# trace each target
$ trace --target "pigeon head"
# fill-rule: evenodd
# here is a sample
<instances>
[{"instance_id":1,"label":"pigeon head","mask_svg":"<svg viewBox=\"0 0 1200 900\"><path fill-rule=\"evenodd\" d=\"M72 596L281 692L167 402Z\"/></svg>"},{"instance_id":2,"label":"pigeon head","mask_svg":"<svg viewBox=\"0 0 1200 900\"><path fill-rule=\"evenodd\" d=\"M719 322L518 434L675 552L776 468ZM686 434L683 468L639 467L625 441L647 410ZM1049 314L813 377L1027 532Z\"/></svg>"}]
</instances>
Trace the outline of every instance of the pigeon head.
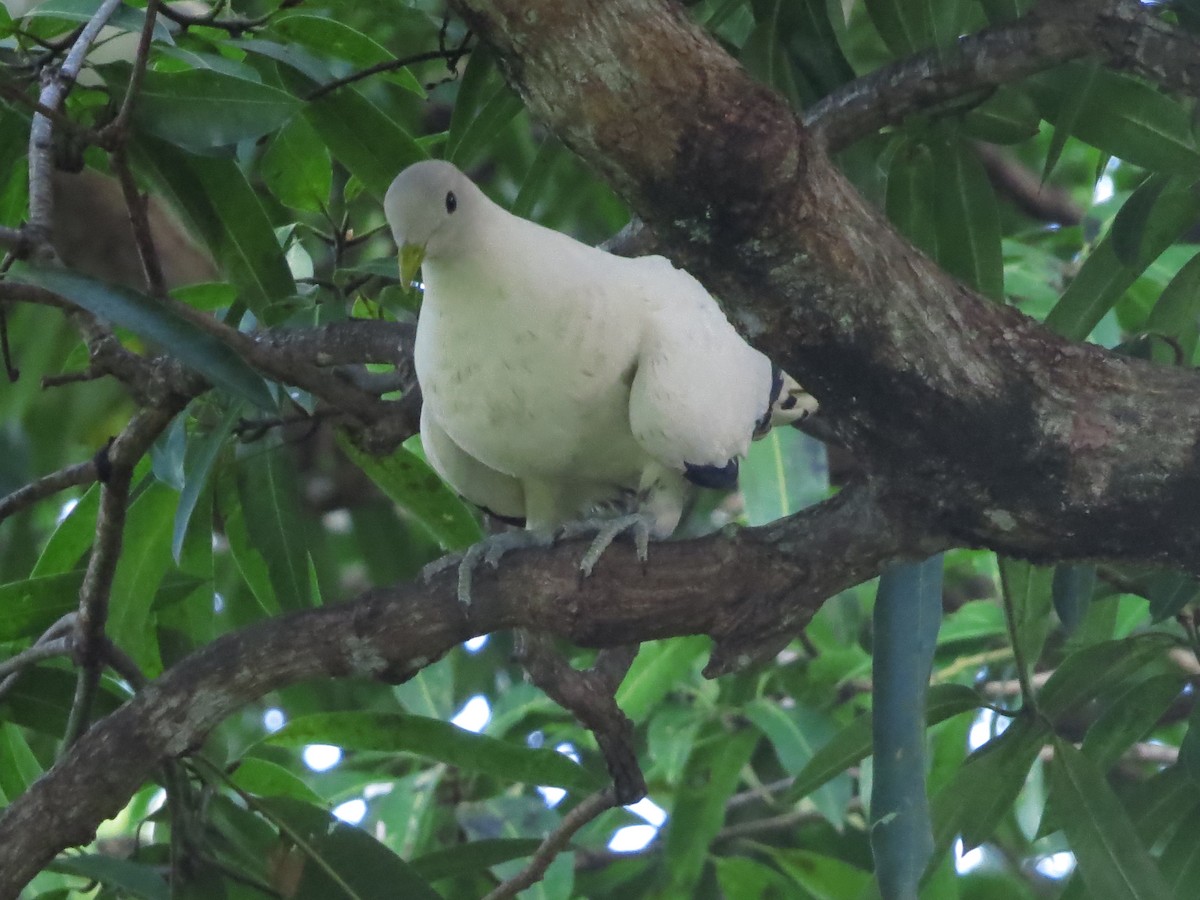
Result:
<instances>
[{"instance_id":1,"label":"pigeon head","mask_svg":"<svg viewBox=\"0 0 1200 900\"><path fill-rule=\"evenodd\" d=\"M400 252L401 278L406 285L411 283L425 258L436 259L452 255L467 245L471 221L487 203L486 197L457 167L445 161L427 160L413 164L399 174L388 189L384 202L385 214Z\"/></svg>"}]
</instances>

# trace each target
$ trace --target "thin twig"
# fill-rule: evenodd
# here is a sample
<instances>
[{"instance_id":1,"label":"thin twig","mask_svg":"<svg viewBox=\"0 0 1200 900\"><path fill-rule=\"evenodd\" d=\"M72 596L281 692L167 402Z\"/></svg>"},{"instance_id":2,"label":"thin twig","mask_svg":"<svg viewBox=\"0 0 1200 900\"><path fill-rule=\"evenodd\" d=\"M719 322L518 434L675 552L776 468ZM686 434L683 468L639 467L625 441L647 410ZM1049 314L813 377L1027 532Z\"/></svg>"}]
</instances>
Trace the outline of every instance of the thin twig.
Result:
<instances>
[{"instance_id":1,"label":"thin twig","mask_svg":"<svg viewBox=\"0 0 1200 900\"><path fill-rule=\"evenodd\" d=\"M0 96L7 100L23 105L32 111L52 119L58 126L73 130L79 130L77 125L59 110L50 108L7 82L0 80Z\"/></svg>"},{"instance_id":2,"label":"thin twig","mask_svg":"<svg viewBox=\"0 0 1200 900\"><path fill-rule=\"evenodd\" d=\"M123 145L127 136L128 125L136 98L140 90L144 78L161 0L147 0L145 11L145 19L133 63L133 68L125 95L118 113L114 120L103 129L103 135L114 139L118 147Z\"/></svg>"},{"instance_id":3,"label":"thin twig","mask_svg":"<svg viewBox=\"0 0 1200 900\"><path fill-rule=\"evenodd\" d=\"M0 679L5 679L10 675L20 671L45 659L68 654L71 649L71 642L69 637L61 637L44 643L36 643L13 656L0 662Z\"/></svg>"},{"instance_id":4,"label":"thin twig","mask_svg":"<svg viewBox=\"0 0 1200 900\"><path fill-rule=\"evenodd\" d=\"M41 247L40 251L52 256L49 243L53 219L53 187L52 180L53 118L35 111L30 131L29 154L29 230L34 241ZM43 75L44 84L38 102L47 109L58 110L76 79L91 46L108 20L121 4L121 0L104 0L96 12L80 31L60 68L55 72L46 71Z\"/></svg>"},{"instance_id":5,"label":"thin twig","mask_svg":"<svg viewBox=\"0 0 1200 900\"><path fill-rule=\"evenodd\" d=\"M172 404L140 409L107 451L108 478L104 481L96 523L94 545L80 591L80 604L75 624L73 653L79 669L76 687L63 744L64 749L70 747L86 730L108 646L105 630L113 580L122 545L123 533L133 466L186 403L186 398L173 398ZM97 469L105 468L98 458Z\"/></svg>"},{"instance_id":6,"label":"thin twig","mask_svg":"<svg viewBox=\"0 0 1200 900\"><path fill-rule=\"evenodd\" d=\"M160 11L161 15L184 28L195 26L209 27L223 30L235 38L268 22L278 10L274 10L261 16L253 18L232 17L224 19L218 18L225 4L217 3L204 15L194 16L168 6L161 6ZM292 4L281 3L280 9Z\"/></svg>"},{"instance_id":7,"label":"thin twig","mask_svg":"<svg viewBox=\"0 0 1200 900\"><path fill-rule=\"evenodd\" d=\"M311 102L345 86L365 79L374 75L402 68L419 63L445 59L452 70L462 56L468 52L464 45L450 50L442 49L424 52L406 57L383 61L322 85L310 92L305 99Z\"/></svg>"},{"instance_id":8,"label":"thin twig","mask_svg":"<svg viewBox=\"0 0 1200 900\"><path fill-rule=\"evenodd\" d=\"M0 499L0 521L42 500L70 487L93 482L96 477L96 468L94 459L71 465L42 477L17 489Z\"/></svg>"},{"instance_id":9,"label":"thin twig","mask_svg":"<svg viewBox=\"0 0 1200 900\"><path fill-rule=\"evenodd\" d=\"M535 884L541 879L552 862L566 847L571 838L578 830L604 812L617 804L611 788L607 788L588 797L566 815L558 827L541 844L526 867L515 876L504 882L485 896L483 900L503 900L514 897L521 891Z\"/></svg>"},{"instance_id":10,"label":"thin twig","mask_svg":"<svg viewBox=\"0 0 1200 900\"><path fill-rule=\"evenodd\" d=\"M118 143L111 155L112 168L121 186L133 235L149 293L159 299L167 297L167 286L160 258L155 245L147 213L147 202L140 192L128 163L124 146L124 131L120 131Z\"/></svg>"},{"instance_id":11,"label":"thin twig","mask_svg":"<svg viewBox=\"0 0 1200 900\"><path fill-rule=\"evenodd\" d=\"M8 327L8 310L4 305L0 305L0 356L2 356L5 373L12 384L18 381L20 374L19 368L14 364L11 350Z\"/></svg>"},{"instance_id":12,"label":"thin twig","mask_svg":"<svg viewBox=\"0 0 1200 900\"><path fill-rule=\"evenodd\" d=\"M76 616L75 612L64 615L42 633L32 647L44 646L61 638L69 643ZM19 668L0 680L0 698L6 695L14 686L24 670Z\"/></svg>"}]
</instances>

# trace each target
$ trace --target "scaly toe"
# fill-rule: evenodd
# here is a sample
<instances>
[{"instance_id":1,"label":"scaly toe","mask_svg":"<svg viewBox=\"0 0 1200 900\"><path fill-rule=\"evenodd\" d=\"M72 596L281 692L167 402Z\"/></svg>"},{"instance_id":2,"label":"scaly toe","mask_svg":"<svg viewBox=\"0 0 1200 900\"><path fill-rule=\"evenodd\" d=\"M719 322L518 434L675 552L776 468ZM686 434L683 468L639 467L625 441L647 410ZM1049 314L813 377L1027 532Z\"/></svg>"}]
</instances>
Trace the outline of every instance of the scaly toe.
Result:
<instances>
[{"instance_id":1,"label":"scaly toe","mask_svg":"<svg viewBox=\"0 0 1200 900\"><path fill-rule=\"evenodd\" d=\"M633 534L639 559L644 562L648 557L648 545L650 533L649 522L644 515L635 513L600 522L588 521L573 524L569 530L575 534L595 530L596 534L580 562L580 570L584 577L589 577L595 565L617 536L630 530Z\"/></svg>"}]
</instances>

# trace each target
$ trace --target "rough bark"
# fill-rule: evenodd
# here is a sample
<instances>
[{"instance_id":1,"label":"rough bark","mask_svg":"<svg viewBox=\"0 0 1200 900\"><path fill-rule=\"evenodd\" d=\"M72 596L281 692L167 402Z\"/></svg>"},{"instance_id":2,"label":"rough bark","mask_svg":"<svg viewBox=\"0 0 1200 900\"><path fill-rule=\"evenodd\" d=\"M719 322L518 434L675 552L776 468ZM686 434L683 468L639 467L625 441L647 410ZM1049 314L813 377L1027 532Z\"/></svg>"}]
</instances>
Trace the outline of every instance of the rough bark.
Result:
<instances>
[{"instance_id":1,"label":"rough bark","mask_svg":"<svg viewBox=\"0 0 1200 900\"><path fill-rule=\"evenodd\" d=\"M1156 367L1057 337L1014 309L987 301L946 275L899 236L862 200L779 96L755 82L677 6L653 1L456 0L455 5L476 31L496 47L510 79L534 112L612 183L680 261L725 299L748 336L816 393L838 437L867 464L873 476L924 521L929 533L1034 559L1105 558L1167 563L1200 573L1200 408L1196 373Z\"/></svg>"},{"instance_id":2,"label":"rough bark","mask_svg":"<svg viewBox=\"0 0 1200 900\"><path fill-rule=\"evenodd\" d=\"M1016 311L986 301L946 276L892 231L846 182L782 100L752 80L675 6L650 0L454 0L474 29L492 43L534 112L610 180L680 260L726 298L743 330L819 395L828 427L863 460L870 483L776 526L656 548L645 571L621 545L604 557L594 577L580 584L575 569L579 545L515 554L500 572L479 577L469 613L457 607L450 574L428 587L411 585L373 592L355 603L301 613L228 635L188 658L83 736L59 764L10 806L0 824L0 897L11 897L62 847L87 841L165 759L187 752L223 717L267 691L308 678L358 674L401 680L466 638L502 628L537 627L585 645L607 646L671 635L706 632L718 641L712 672L743 663L802 626L826 597L875 573L892 558L919 557L954 544L977 544L1038 559L1101 557L1173 563L1199 573L1200 379L1190 372L1159 368L1058 339Z\"/></svg>"},{"instance_id":3,"label":"rough bark","mask_svg":"<svg viewBox=\"0 0 1200 900\"><path fill-rule=\"evenodd\" d=\"M774 526L653 547L651 565L643 569L628 544L611 547L590 578L581 581L577 564L587 542L567 542L549 551L513 553L499 571L483 570L474 582L470 609L458 605L454 569L427 585L409 584L373 591L352 603L298 613L228 634L185 659L89 730L54 767L18 798L0 819L0 899L9 900L62 848L89 842L101 821L116 814L162 762L198 747L208 732L228 715L267 692L311 678L358 676L403 682L465 639L518 626L558 635L584 646L615 646L680 634L710 634L718 641L709 672L743 664L803 626L826 598L865 579L903 549L868 489L851 488L837 498Z\"/></svg>"}]
</instances>

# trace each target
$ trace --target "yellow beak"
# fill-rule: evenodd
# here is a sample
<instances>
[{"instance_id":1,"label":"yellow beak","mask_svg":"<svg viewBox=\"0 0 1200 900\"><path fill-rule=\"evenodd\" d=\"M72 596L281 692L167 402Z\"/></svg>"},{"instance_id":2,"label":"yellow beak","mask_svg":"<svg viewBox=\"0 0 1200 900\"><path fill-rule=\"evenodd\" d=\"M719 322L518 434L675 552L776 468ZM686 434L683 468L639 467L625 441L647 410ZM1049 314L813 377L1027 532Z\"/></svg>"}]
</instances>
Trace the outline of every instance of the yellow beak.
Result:
<instances>
[{"instance_id":1,"label":"yellow beak","mask_svg":"<svg viewBox=\"0 0 1200 900\"><path fill-rule=\"evenodd\" d=\"M400 275L402 286L407 289L413 285L425 256L425 246L416 244L406 243L400 247L399 258Z\"/></svg>"}]
</instances>

